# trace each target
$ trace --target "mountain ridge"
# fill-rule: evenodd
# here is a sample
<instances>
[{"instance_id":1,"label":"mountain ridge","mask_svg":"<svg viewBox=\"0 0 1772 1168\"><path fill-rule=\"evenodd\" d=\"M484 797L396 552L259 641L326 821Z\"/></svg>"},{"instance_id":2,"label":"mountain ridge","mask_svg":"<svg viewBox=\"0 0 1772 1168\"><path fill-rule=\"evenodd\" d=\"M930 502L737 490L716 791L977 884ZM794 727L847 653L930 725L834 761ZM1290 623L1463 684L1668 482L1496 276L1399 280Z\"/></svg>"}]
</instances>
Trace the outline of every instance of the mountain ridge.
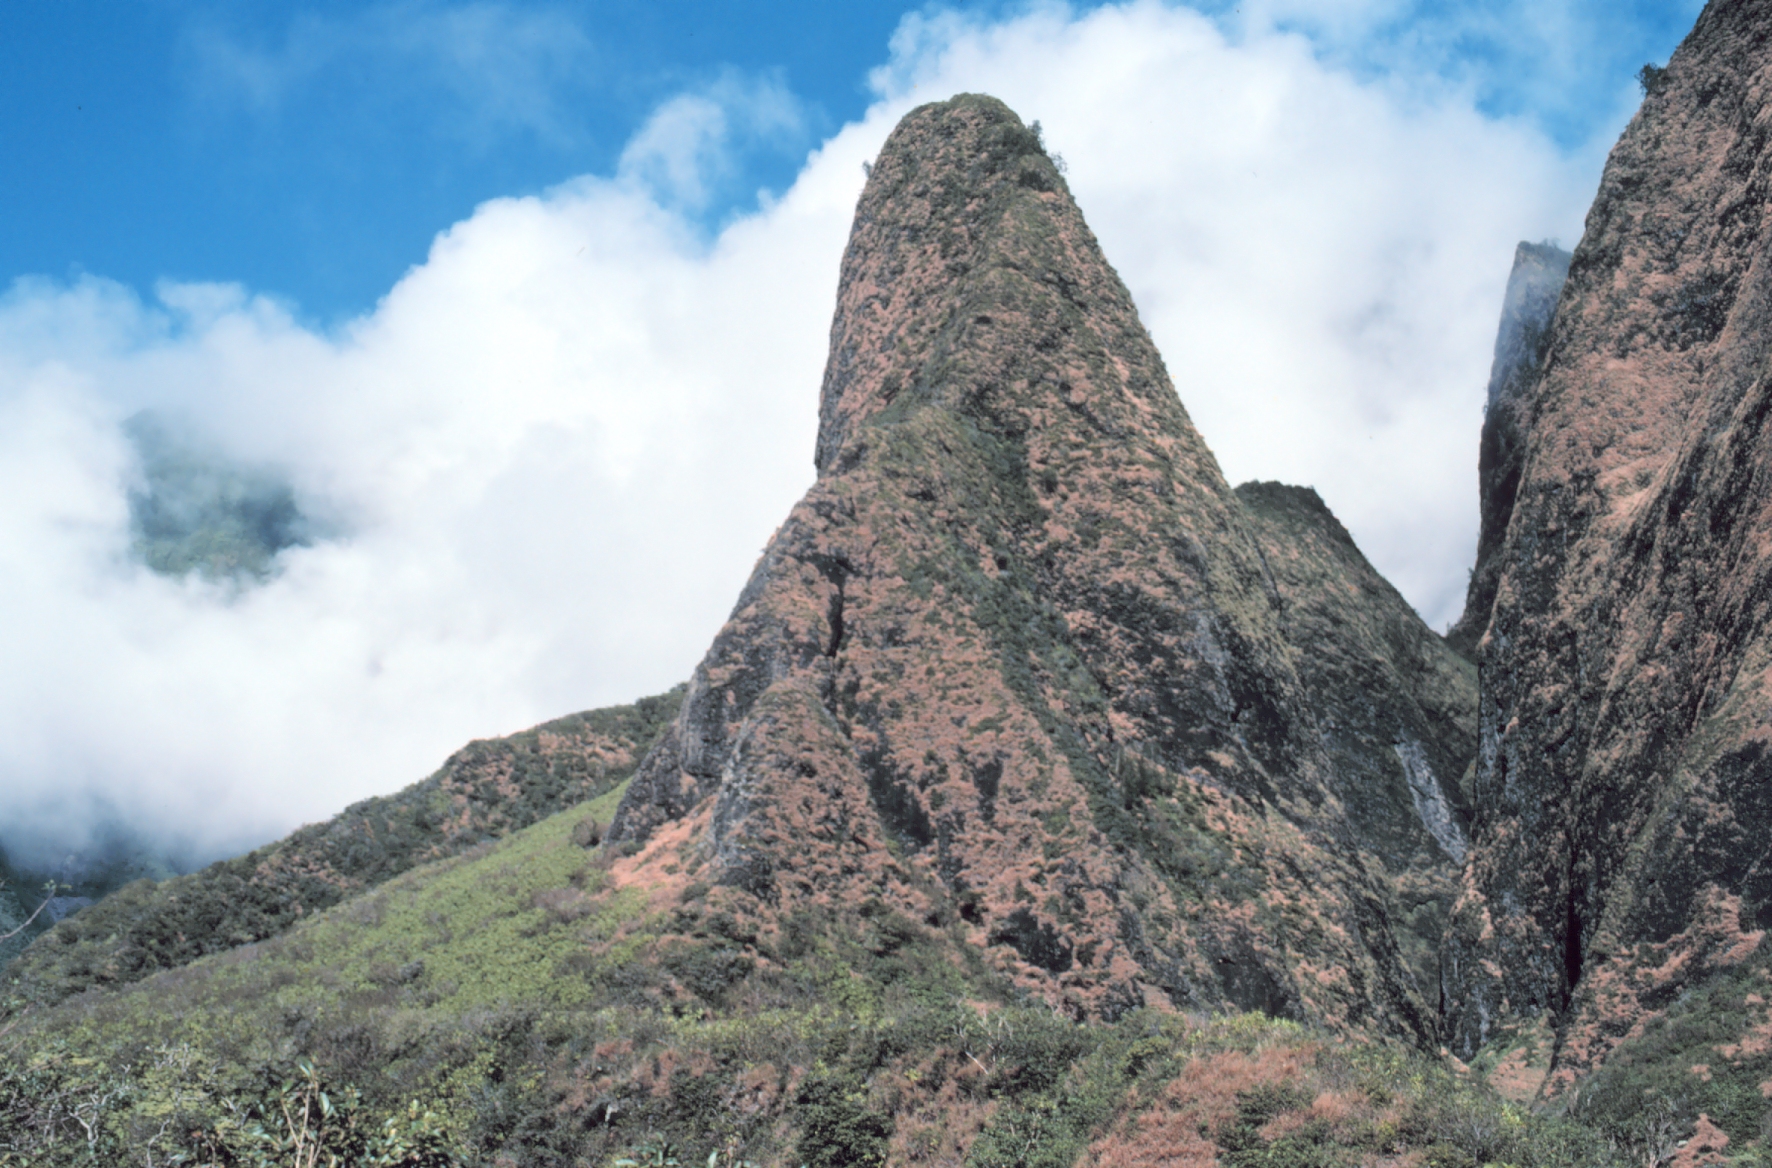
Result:
<instances>
[{"instance_id":1,"label":"mountain ridge","mask_svg":"<svg viewBox=\"0 0 1772 1168\"><path fill-rule=\"evenodd\" d=\"M1546 357L1552 320L1568 271L1571 255L1552 243L1519 243L1506 289L1486 397L1478 460L1480 530L1464 611L1447 634L1448 641L1473 663L1495 601L1500 555L1521 475L1531 390Z\"/></svg>"},{"instance_id":2,"label":"mountain ridge","mask_svg":"<svg viewBox=\"0 0 1772 1168\"><path fill-rule=\"evenodd\" d=\"M411 868L462 852L611 789L625 781L682 696L675 690L628 705L566 716L501 739L475 741L453 754L435 774L392 795L360 801L326 822L301 828L279 841L182 876L132 882L47 930L8 966L0 969L16 1006L48 1006L90 988L126 985L201 957L279 936L306 916L343 902Z\"/></svg>"},{"instance_id":3,"label":"mountain ridge","mask_svg":"<svg viewBox=\"0 0 1772 1168\"><path fill-rule=\"evenodd\" d=\"M404 1164L710 1163L1587 1165L1758 1162L1772 1112L1772 958L1761 952L1768 879L1756 851L1768 649L1760 605L1772 467L1762 466L1764 274L1751 243L1764 139L1755 48L1772 40L1772 16L1740 0L1716 0L1620 142L1576 253L1522 244L1503 308L1478 467L1484 527L1465 615L1446 638L1426 628L1311 488L1226 481L1036 131L996 99L966 93L906 114L869 172L840 275L810 488L769 542L727 621L685 687L643 710L584 715L543 754L538 733L471 748L393 804L411 811L449 788L470 811L454 836L424 836L373 882L313 852L352 883L331 905L237 945L211 920L131 985L91 977L138 922L172 919L121 902L33 945L26 968L79 973L0 1023L24 1070L0 1062L0 1153L78 1148L77 1130L102 1131L116 1157L154 1149L176 1114L181 1154L235 1164L259 1138L290 1141L321 1095L350 1103L314 1142ZM91 1125L55 1103L85 1090L119 1102Z\"/></svg>"}]
</instances>

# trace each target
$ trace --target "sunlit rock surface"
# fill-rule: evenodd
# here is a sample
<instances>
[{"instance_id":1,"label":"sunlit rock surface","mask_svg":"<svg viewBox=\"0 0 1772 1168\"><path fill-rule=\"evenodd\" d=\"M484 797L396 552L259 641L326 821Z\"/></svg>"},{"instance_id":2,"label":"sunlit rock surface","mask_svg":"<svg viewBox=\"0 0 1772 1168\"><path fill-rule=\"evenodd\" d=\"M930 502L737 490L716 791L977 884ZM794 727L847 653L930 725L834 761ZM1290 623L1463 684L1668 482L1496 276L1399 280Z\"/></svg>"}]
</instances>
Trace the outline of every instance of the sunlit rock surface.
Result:
<instances>
[{"instance_id":1,"label":"sunlit rock surface","mask_svg":"<svg viewBox=\"0 0 1772 1168\"><path fill-rule=\"evenodd\" d=\"M964 96L908 114L873 165L844 260L815 454L820 478L772 539L725 628L692 679L682 714L641 769L611 829L614 842L645 843L666 824L689 822L724 883L748 893L756 913L877 896L934 920L959 918L1008 973L1075 1013L1110 1016L1153 1000L1201 1009L1233 1006L1423 1037L1435 1024L1431 948L1464 834L1459 779L1473 745L1474 678L1370 568L1320 502L1268 485L1239 500L1191 423L1136 311L1034 133L995 99ZM1339 629L1331 610L1364 606L1372 628Z\"/></svg>"},{"instance_id":2,"label":"sunlit rock surface","mask_svg":"<svg viewBox=\"0 0 1772 1168\"><path fill-rule=\"evenodd\" d=\"M1482 692L1473 856L1444 959L1451 1048L1466 1057L1497 1037L1520 1036L1546 1091L1564 1089L1709 975L1751 955L1772 915L1772 757L1772 637L1772 449L1766 423L1772 415L1772 274L1767 255L1772 9L1761 3L1713 2L1650 91L1613 153L1569 271L1536 381L1520 395L1520 477L1494 566L1494 601L1479 648Z\"/></svg>"}]
</instances>

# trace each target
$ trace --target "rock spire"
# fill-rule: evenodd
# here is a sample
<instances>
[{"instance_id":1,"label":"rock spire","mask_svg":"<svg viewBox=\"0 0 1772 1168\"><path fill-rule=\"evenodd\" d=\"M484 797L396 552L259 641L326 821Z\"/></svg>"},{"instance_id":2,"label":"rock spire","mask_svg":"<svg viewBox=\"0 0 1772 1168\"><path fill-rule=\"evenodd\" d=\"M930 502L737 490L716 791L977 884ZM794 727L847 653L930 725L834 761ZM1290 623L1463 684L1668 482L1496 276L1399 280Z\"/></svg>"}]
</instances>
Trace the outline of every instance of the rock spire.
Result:
<instances>
[{"instance_id":1,"label":"rock spire","mask_svg":"<svg viewBox=\"0 0 1772 1168\"><path fill-rule=\"evenodd\" d=\"M953 927L1019 979L1075 1012L1111 1015L1154 998L1203 1009L1231 1005L1422 1037L1432 1027L1431 961L1398 940L1398 920L1442 910L1452 863L1437 840L1462 832L1457 776L1470 747L1472 682L1425 628L1372 650L1392 666L1384 684L1409 688L1426 672L1444 683L1410 720L1356 712L1337 737L1317 718L1297 636L1334 637L1339 621L1288 625L1289 592L1367 565L1320 503L1268 523L1246 509L1191 424L1149 336L1035 132L995 99L966 94L907 114L872 167L843 262L815 456L820 478L772 539L732 615L692 679L682 713L641 769L611 828L612 846L690 847L765 914L808 903L837 907L876 897ZM1364 592L1338 577L1330 585L1420 628L1388 586ZM1374 856L1361 823L1407 837L1394 867ZM1336 533L1313 552L1291 542L1289 522ZM1364 820L1343 807L1350 792L1371 805Z\"/></svg>"}]
</instances>

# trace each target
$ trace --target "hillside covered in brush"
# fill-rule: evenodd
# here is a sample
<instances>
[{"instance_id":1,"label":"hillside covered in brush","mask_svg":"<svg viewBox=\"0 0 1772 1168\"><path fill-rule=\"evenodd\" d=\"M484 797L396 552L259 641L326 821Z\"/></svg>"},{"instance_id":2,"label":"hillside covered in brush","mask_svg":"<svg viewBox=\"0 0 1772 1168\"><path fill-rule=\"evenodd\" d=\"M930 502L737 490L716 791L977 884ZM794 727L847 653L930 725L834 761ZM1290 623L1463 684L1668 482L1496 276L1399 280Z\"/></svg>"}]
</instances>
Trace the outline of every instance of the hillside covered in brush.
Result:
<instances>
[{"instance_id":1,"label":"hillside covered in brush","mask_svg":"<svg viewBox=\"0 0 1772 1168\"><path fill-rule=\"evenodd\" d=\"M131 885L58 923L7 969L0 1032L0 1164L804 1165L1385 1166L1763 1164L1772 1152L1772 956L1768 956L1766 700L1766 277L1762 255L1772 9L1746 0L1714 0L1665 72L1645 72L1646 101L1613 154L1580 246L1521 245L1503 308L1477 466L1483 526L1465 615L1444 639L1426 627L1309 487L1227 482L1038 133L994 98L965 94L908 113L872 165L843 259L820 406L815 483L776 531L708 653L678 691L463 749L433 778L202 873Z\"/></svg>"},{"instance_id":2,"label":"hillside covered in brush","mask_svg":"<svg viewBox=\"0 0 1772 1168\"><path fill-rule=\"evenodd\" d=\"M90 988L124 985L203 956L277 936L304 919L424 863L449 857L610 791L628 777L681 700L679 691L624 706L568 716L503 739L474 742L451 757L436 774L395 794L354 805L323 824L303 828L282 840L191 874L160 880L138 879L51 928L4 972L13 1009L53 1004Z\"/></svg>"}]
</instances>

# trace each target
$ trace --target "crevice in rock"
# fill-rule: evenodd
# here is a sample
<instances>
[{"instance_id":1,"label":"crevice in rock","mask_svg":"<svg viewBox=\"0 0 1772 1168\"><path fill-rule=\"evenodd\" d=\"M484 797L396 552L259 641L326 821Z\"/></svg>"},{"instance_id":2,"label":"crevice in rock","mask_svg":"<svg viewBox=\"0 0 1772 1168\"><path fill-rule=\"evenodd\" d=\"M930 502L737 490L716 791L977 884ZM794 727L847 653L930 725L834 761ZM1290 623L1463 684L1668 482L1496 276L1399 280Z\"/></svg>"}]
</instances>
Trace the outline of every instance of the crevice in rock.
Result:
<instances>
[{"instance_id":1,"label":"crevice in rock","mask_svg":"<svg viewBox=\"0 0 1772 1168\"><path fill-rule=\"evenodd\" d=\"M808 557L809 561L832 587L833 592L827 603L827 620L830 627L830 639L822 654L828 658L835 658L841 646L845 631L845 589L847 578L855 571L845 555L839 552L834 554L819 554Z\"/></svg>"},{"instance_id":2,"label":"crevice in rock","mask_svg":"<svg viewBox=\"0 0 1772 1168\"><path fill-rule=\"evenodd\" d=\"M828 617L831 633L829 643L824 656L832 658L836 656L844 635L844 605L845 601L843 581L840 579L829 602Z\"/></svg>"},{"instance_id":3,"label":"crevice in rock","mask_svg":"<svg viewBox=\"0 0 1772 1168\"><path fill-rule=\"evenodd\" d=\"M1575 990L1583 973L1582 924L1572 858L1567 895L1566 914L1563 944L1564 1000L1563 1007L1566 1012L1574 1000Z\"/></svg>"}]
</instances>

